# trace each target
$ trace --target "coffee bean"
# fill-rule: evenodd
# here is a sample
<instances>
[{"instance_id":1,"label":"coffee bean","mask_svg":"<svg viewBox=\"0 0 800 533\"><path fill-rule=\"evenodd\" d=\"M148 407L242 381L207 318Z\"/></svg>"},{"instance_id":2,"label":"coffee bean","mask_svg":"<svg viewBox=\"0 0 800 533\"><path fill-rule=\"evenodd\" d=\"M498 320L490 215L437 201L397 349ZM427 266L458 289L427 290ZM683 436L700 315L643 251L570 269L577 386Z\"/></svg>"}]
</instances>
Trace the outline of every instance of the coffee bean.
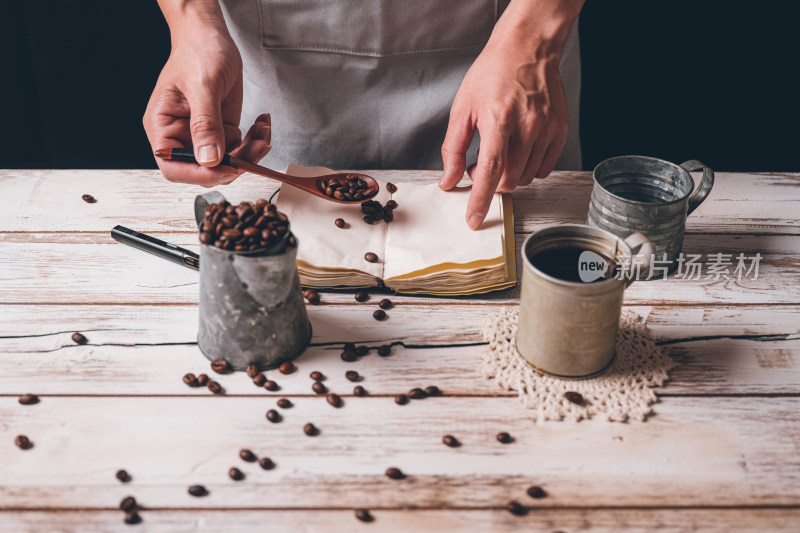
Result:
<instances>
[{"instance_id":1,"label":"coffee bean","mask_svg":"<svg viewBox=\"0 0 800 533\"><path fill-rule=\"evenodd\" d=\"M375 220L371 215L365 215L363 218L364 222L371 225L372 224L376 221Z\"/></svg>"},{"instance_id":2,"label":"coffee bean","mask_svg":"<svg viewBox=\"0 0 800 533\"><path fill-rule=\"evenodd\" d=\"M213 238L211 233L207 232L201 232L199 236L199 241L200 239L201 244L205 244L208 245L213 243Z\"/></svg>"},{"instance_id":3,"label":"coffee bean","mask_svg":"<svg viewBox=\"0 0 800 533\"><path fill-rule=\"evenodd\" d=\"M326 379L325 377L321 372L317 371L312 371L310 374L310 378L315 381L322 381Z\"/></svg>"},{"instance_id":4,"label":"coffee bean","mask_svg":"<svg viewBox=\"0 0 800 533\"><path fill-rule=\"evenodd\" d=\"M268 457L264 457L259 460L259 465L262 469L266 470L270 470L274 468L275 467L275 463Z\"/></svg>"},{"instance_id":5,"label":"coffee bean","mask_svg":"<svg viewBox=\"0 0 800 533\"><path fill-rule=\"evenodd\" d=\"M394 200L390 200L385 204L385 208L391 210L396 209L398 205L396 201Z\"/></svg>"},{"instance_id":6,"label":"coffee bean","mask_svg":"<svg viewBox=\"0 0 800 533\"><path fill-rule=\"evenodd\" d=\"M391 345L381 345L377 350L378 355L384 357L389 356L391 353Z\"/></svg>"},{"instance_id":7,"label":"coffee bean","mask_svg":"<svg viewBox=\"0 0 800 533\"><path fill-rule=\"evenodd\" d=\"M377 310L373 312L373 316L376 320L381 321L385 320L387 317L387 315L384 310L380 309Z\"/></svg>"},{"instance_id":8,"label":"coffee bean","mask_svg":"<svg viewBox=\"0 0 800 533\"><path fill-rule=\"evenodd\" d=\"M434 386L429 386L424 389L427 396L440 396L441 392L438 387Z\"/></svg>"},{"instance_id":9,"label":"coffee bean","mask_svg":"<svg viewBox=\"0 0 800 533\"><path fill-rule=\"evenodd\" d=\"M323 394L327 392L327 389L323 383L318 381L315 381L312 385L312 390L317 394Z\"/></svg>"},{"instance_id":10,"label":"coffee bean","mask_svg":"<svg viewBox=\"0 0 800 533\"><path fill-rule=\"evenodd\" d=\"M394 467L386 468L385 475L391 479L397 480L405 478L405 474L398 468Z\"/></svg>"},{"instance_id":11,"label":"coffee bean","mask_svg":"<svg viewBox=\"0 0 800 533\"><path fill-rule=\"evenodd\" d=\"M542 487L538 486L530 486L526 491L528 495L532 498L538 499L543 498L547 496L547 494Z\"/></svg>"},{"instance_id":12,"label":"coffee bean","mask_svg":"<svg viewBox=\"0 0 800 533\"><path fill-rule=\"evenodd\" d=\"M211 380L210 379L207 386L208 390L214 394L220 394L224 393L224 391L222 387L218 382Z\"/></svg>"},{"instance_id":13,"label":"coffee bean","mask_svg":"<svg viewBox=\"0 0 800 533\"><path fill-rule=\"evenodd\" d=\"M215 372L219 374L225 374L231 371L230 365L227 360L221 358L217 358L211 362L211 369Z\"/></svg>"},{"instance_id":14,"label":"coffee bean","mask_svg":"<svg viewBox=\"0 0 800 533\"><path fill-rule=\"evenodd\" d=\"M327 395L327 402L332 406L336 408L337 408L341 407L343 403L341 397L335 393L331 393Z\"/></svg>"},{"instance_id":15,"label":"coffee bean","mask_svg":"<svg viewBox=\"0 0 800 533\"><path fill-rule=\"evenodd\" d=\"M386 184L386 188L389 193L395 193L397 190L397 186L390 182L387 182Z\"/></svg>"},{"instance_id":16,"label":"coffee bean","mask_svg":"<svg viewBox=\"0 0 800 533\"><path fill-rule=\"evenodd\" d=\"M127 512L123 522L130 525L136 525L142 521L141 517L136 510L128 513Z\"/></svg>"},{"instance_id":17,"label":"coffee bean","mask_svg":"<svg viewBox=\"0 0 800 533\"><path fill-rule=\"evenodd\" d=\"M393 213L390 211L388 211L384 213L382 218L384 221L388 223L393 221Z\"/></svg>"},{"instance_id":18,"label":"coffee bean","mask_svg":"<svg viewBox=\"0 0 800 533\"><path fill-rule=\"evenodd\" d=\"M307 289L305 296L306 300L312 305L319 305L321 301L321 298L316 290L312 289Z\"/></svg>"},{"instance_id":19,"label":"coffee bean","mask_svg":"<svg viewBox=\"0 0 800 533\"><path fill-rule=\"evenodd\" d=\"M304 426L303 430L306 435L310 436L314 436L318 435L319 431L312 423L308 423Z\"/></svg>"},{"instance_id":20,"label":"coffee bean","mask_svg":"<svg viewBox=\"0 0 800 533\"><path fill-rule=\"evenodd\" d=\"M355 294L355 300L359 302L363 302L368 301L370 297L368 292L365 290L357 290Z\"/></svg>"},{"instance_id":21,"label":"coffee bean","mask_svg":"<svg viewBox=\"0 0 800 533\"><path fill-rule=\"evenodd\" d=\"M407 395L403 394L399 394L394 397L394 400L396 404L400 405L404 405L408 403L409 399Z\"/></svg>"},{"instance_id":22,"label":"coffee bean","mask_svg":"<svg viewBox=\"0 0 800 533\"><path fill-rule=\"evenodd\" d=\"M583 405L584 400L581 394L573 391L569 391L564 393L564 397L570 402L579 405Z\"/></svg>"},{"instance_id":23,"label":"coffee bean","mask_svg":"<svg viewBox=\"0 0 800 533\"><path fill-rule=\"evenodd\" d=\"M354 343L350 342L346 342L348 343L344 343L343 347L343 351L355 351L356 348Z\"/></svg>"},{"instance_id":24,"label":"coffee bean","mask_svg":"<svg viewBox=\"0 0 800 533\"><path fill-rule=\"evenodd\" d=\"M356 509L355 512L355 516L359 521L366 522L372 522L374 519L370 513L368 509Z\"/></svg>"},{"instance_id":25,"label":"coffee bean","mask_svg":"<svg viewBox=\"0 0 800 533\"><path fill-rule=\"evenodd\" d=\"M387 310L391 309L393 307L393 303L388 299L382 299L379 303L379 307L382 309Z\"/></svg>"},{"instance_id":26,"label":"coffee bean","mask_svg":"<svg viewBox=\"0 0 800 533\"><path fill-rule=\"evenodd\" d=\"M352 362L356 361L358 357L356 352L347 350L341 353L341 359L346 362Z\"/></svg>"},{"instance_id":27,"label":"coffee bean","mask_svg":"<svg viewBox=\"0 0 800 533\"><path fill-rule=\"evenodd\" d=\"M18 435L15 439L14 443L18 447L23 450L29 449L33 447L33 444L26 435Z\"/></svg>"},{"instance_id":28,"label":"coffee bean","mask_svg":"<svg viewBox=\"0 0 800 533\"><path fill-rule=\"evenodd\" d=\"M460 443L454 436L450 435L445 435L442 439L443 443L447 446L450 447L459 447Z\"/></svg>"},{"instance_id":29,"label":"coffee bean","mask_svg":"<svg viewBox=\"0 0 800 533\"><path fill-rule=\"evenodd\" d=\"M83 345L87 344L88 340L83 334L79 332L74 332L71 337L72 339L76 344Z\"/></svg>"},{"instance_id":30,"label":"coffee bean","mask_svg":"<svg viewBox=\"0 0 800 533\"><path fill-rule=\"evenodd\" d=\"M269 421L273 423L277 423L281 421L282 419L281 415L276 410L272 409L267 411L266 416L266 417Z\"/></svg>"},{"instance_id":31,"label":"coffee bean","mask_svg":"<svg viewBox=\"0 0 800 533\"><path fill-rule=\"evenodd\" d=\"M335 225L339 228L343 228L345 227L345 223L344 219L340 218L337 218L335 221Z\"/></svg>"},{"instance_id":32,"label":"coffee bean","mask_svg":"<svg viewBox=\"0 0 800 533\"><path fill-rule=\"evenodd\" d=\"M260 372L258 366L254 364L251 364L247 366L246 371L246 375L251 378L251 379L256 377Z\"/></svg>"},{"instance_id":33,"label":"coffee bean","mask_svg":"<svg viewBox=\"0 0 800 533\"><path fill-rule=\"evenodd\" d=\"M198 381L196 376L192 373L188 373L183 376L183 381L187 386L192 387L197 387L198 385Z\"/></svg>"},{"instance_id":34,"label":"coffee bean","mask_svg":"<svg viewBox=\"0 0 800 533\"><path fill-rule=\"evenodd\" d=\"M353 370L348 370L350 371L346 371L345 375L346 379L352 382L354 382L359 381L360 377L359 373L358 372Z\"/></svg>"},{"instance_id":35,"label":"coffee bean","mask_svg":"<svg viewBox=\"0 0 800 533\"><path fill-rule=\"evenodd\" d=\"M520 516L527 514L527 509L522 505L518 502L515 501L511 501L507 504L506 508L510 513L515 515Z\"/></svg>"},{"instance_id":36,"label":"coffee bean","mask_svg":"<svg viewBox=\"0 0 800 533\"><path fill-rule=\"evenodd\" d=\"M359 345L361 346L356 347L356 355L360 357L366 356L369 352L370 351L369 347L364 345Z\"/></svg>"},{"instance_id":37,"label":"coffee bean","mask_svg":"<svg viewBox=\"0 0 800 533\"><path fill-rule=\"evenodd\" d=\"M91 195L89 194L83 194L82 196L82 200L87 203L96 203L97 200Z\"/></svg>"},{"instance_id":38,"label":"coffee bean","mask_svg":"<svg viewBox=\"0 0 800 533\"><path fill-rule=\"evenodd\" d=\"M290 361L286 361L288 362L285 362L280 365L279 370L282 374L287 375L293 373L296 369L295 365Z\"/></svg>"},{"instance_id":39,"label":"coffee bean","mask_svg":"<svg viewBox=\"0 0 800 533\"><path fill-rule=\"evenodd\" d=\"M358 397L362 397L367 395L367 392L361 385L354 387L353 394Z\"/></svg>"},{"instance_id":40,"label":"coffee bean","mask_svg":"<svg viewBox=\"0 0 800 533\"><path fill-rule=\"evenodd\" d=\"M205 374L204 373L197 376L197 384L202 387L207 385L209 381L209 377Z\"/></svg>"},{"instance_id":41,"label":"coffee bean","mask_svg":"<svg viewBox=\"0 0 800 533\"><path fill-rule=\"evenodd\" d=\"M125 483L126 483L132 480L132 478L126 470L122 469L116 472L116 477L120 482Z\"/></svg>"},{"instance_id":42,"label":"coffee bean","mask_svg":"<svg viewBox=\"0 0 800 533\"><path fill-rule=\"evenodd\" d=\"M288 399L286 398L282 398L277 401L277 406L283 409L287 409L293 407L293 406L292 402Z\"/></svg>"},{"instance_id":43,"label":"coffee bean","mask_svg":"<svg viewBox=\"0 0 800 533\"><path fill-rule=\"evenodd\" d=\"M266 376L262 373L258 373L252 380L254 384L258 387L263 387L265 384L267 380Z\"/></svg>"},{"instance_id":44,"label":"coffee bean","mask_svg":"<svg viewBox=\"0 0 800 533\"><path fill-rule=\"evenodd\" d=\"M129 512L133 510L137 507L137 503L134 497L130 496L126 496L120 501L119 507L122 511Z\"/></svg>"},{"instance_id":45,"label":"coffee bean","mask_svg":"<svg viewBox=\"0 0 800 533\"><path fill-rule=\"evenodd\" d=\"M250 450L248 449L241 449L239 453L239 457L244 461L249 462L255 462L257 459L256 455Z\"/></svg>"},{"instance_id":46,"label":"coffee bean","mask_svg":"<svg viewBox=\"0 0 800 533\"><path fill-rule=\"evenodd\" d=\"M39 402L39 397L34 394L22 394L18 399L18 403L25 405L31 405L35 404Z\"/></svg>"},{"instance_id":47,"label":"coffee bean","mask_svg":"<svg viewBox=\"0 0 800 533\"><path fill-rule=\"evenodd\" d=\"M280 390L280 386L276 382L271 380L268 380L264 383L263 388L271 392L274 392Z\"/></svg>"},{"instance_id":48,"label":"coffee bean","mask_svg":"<svg viewBox=\"0 0 800 533\"><path fill-rule=\"evenodd\" d=\"M229 477L234 480L236 481L240 481L244 479L245 477L244 473L242 471L235 467L231 467L229 470Z\"/></svg>"},{"instance_id":49,"label":"coffee bean","mask_svg":"<svg viewBox=\"0 0 800 533\"><path fill-rule=\"evenodd\" d=\"M371 252L368 252L364 254L364 258L367 262L371 263L375 263L378 261L378 257L375 253Z\"/></svg>"},{"instance_id":50,"label":"coffee bean","mask_svg":"<svg viewBox=\"0 0 800 533\"><path fill-rule=\"evenodd\" d=\"M193 485L188 488L189 494L195 497L203 497L208 495L208 491L204 486L200 485Z\"/></svg>"},{"instance_id":51,"label":"coffee bean","mask_svg":"<svg viewBox=\"0 0 800 533\"><path fill-rule=\"evenodd\" d=\"M501 432L496 435L496 439L501 443L506 444L510 443L514 440L513 439L509 433L505 432Z\"/></svg>"},{"instance_id":52,"label":"coffee bean","mask_svg":"<svg viewBox=\"0 0 800 533\"><path fill-rule=\"evenodd\" d=\"M414 400L426 398L425 397L427 396L424 390L420 388L414 388L409 391L408 396L412 399L416 399Z\"/></svg>"}]
</instances>

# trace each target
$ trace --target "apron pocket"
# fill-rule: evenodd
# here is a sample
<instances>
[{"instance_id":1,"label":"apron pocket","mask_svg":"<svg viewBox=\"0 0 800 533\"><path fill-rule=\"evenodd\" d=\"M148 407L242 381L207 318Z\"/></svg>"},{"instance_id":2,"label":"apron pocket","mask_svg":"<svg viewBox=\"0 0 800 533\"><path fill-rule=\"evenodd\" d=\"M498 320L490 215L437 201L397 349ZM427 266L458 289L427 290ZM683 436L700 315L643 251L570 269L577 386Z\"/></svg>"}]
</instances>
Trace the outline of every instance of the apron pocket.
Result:
<instances>
[{"instance_id":1,"label":"apron pocket","mask_svg":"<svg viewBox=\"0 0 800 533\"><path fill-rule=\"evenodd\" d=\"M260 14L262 47L270 49L303 50L379 57L483 47L487 42L498 16L497 0L258 0Z\"/></svg>"}]
</instances>

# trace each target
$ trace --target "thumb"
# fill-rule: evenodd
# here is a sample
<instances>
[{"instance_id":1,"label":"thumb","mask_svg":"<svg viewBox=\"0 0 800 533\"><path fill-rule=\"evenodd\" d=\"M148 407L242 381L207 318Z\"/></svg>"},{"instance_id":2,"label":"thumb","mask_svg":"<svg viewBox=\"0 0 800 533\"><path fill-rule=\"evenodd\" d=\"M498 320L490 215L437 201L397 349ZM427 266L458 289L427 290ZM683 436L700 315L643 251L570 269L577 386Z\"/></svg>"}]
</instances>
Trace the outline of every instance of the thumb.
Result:
<instances>
[{"instance_id":1,"label":"thumb","mask_svg":"<svg viewBox=\"0 0 800 533\"><path fill-rule=\"evenodd\" d=\"M221 110L221 100L214 91L206 89L192 95L187 95L190 107L190 130L196 159L198 163L204 166L211 167L218 165L223 157L225 148L225 140Z\"/></svg>"}]
</instances>

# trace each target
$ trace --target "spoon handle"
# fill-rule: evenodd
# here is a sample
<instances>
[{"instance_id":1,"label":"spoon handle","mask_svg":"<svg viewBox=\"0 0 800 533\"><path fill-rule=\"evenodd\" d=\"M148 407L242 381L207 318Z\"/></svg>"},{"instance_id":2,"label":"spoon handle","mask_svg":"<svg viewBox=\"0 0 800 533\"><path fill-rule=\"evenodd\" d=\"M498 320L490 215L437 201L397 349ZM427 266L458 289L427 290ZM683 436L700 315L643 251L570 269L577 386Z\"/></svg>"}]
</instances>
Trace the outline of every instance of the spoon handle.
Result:
<instances>
[{"instance_id":1,"label":"spoon handle","mask_svg":"<svg viewBox=\"0 0 800 533\"><path fill-rule=\"evenodd\" d=\"M235 168L278 180L287 183L293 183L292 177L236 157L225 153L219 165L231 166ZM164 157L174 161L198 163L197 162L192 148L171 148L169 152L159 151L155 153L159 157Z\"/></svg>"}]
</instances>

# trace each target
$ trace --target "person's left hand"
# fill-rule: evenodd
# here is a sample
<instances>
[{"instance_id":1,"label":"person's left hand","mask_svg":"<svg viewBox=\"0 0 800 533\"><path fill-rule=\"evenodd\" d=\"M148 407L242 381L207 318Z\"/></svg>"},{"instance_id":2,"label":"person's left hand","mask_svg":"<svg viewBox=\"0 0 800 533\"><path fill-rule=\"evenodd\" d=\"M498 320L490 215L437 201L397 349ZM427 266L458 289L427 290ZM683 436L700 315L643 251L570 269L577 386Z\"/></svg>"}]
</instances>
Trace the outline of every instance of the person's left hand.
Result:
<instances>
[{"instance_id":1,"label":"person's left hand","mask_svg":"<svg viewBox=\"0 0 800 533\"><path fill-rule=\"evenodd\" d=\"M467 224L473 230L478 229L486 216L495 191L511 191L517 186L530 184L535 177L544 178L552 171L565 145L568 128L567 104L558 67L562 51L534 53L510 39L504 42L489 42L467 73L453 103L446 135L442 148L444 171L439 186L446 191L454 188L463 177L466 164L465 156L476 129L480 132L480 147L477 164L467 170L473 182L466 215Z\"/></svg>"}]
</instances>

